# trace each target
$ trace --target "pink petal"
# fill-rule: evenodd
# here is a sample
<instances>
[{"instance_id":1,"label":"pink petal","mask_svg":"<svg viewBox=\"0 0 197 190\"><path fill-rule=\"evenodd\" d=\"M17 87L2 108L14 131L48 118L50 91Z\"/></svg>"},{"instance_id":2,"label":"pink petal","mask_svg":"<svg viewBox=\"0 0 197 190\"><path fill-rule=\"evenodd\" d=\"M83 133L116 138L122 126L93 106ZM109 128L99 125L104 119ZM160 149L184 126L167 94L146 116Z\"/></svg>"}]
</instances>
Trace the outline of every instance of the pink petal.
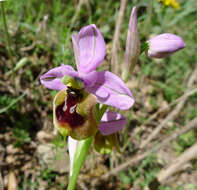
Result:
<instances>
[{"instance_id":1,"label":"pink petal","mask_svg":"<svg viewBox=\"0 0 197 190\"><path fill-rule=\"evenodd\" d=\"M61 78L66 75L72 76L74 77L78 77L78 73L70 66L68 65L64 65L62 64L61 66L54 68L50 70L46 73L41 76L40 78L41 84L45 86L47 88L55 90L61 90L67 87L66 86L61 82Z\"/></svg>"},{"instance_id":2,"label":"pink petal","mask_svg":"<svg viewBox=\"0 0 197 190\"><path fill-rule=\"evenodd\" d=\"M102 134L103 135L109 135L117 132L123 129L126 125L126 118L122 115L118 113L114 112L110 112L108 109L104 114L101 120L100 127L99 125L99 130Z\"/></svg>"},{"instance_id":3,"label":"pink petal","mask_svg":"<svg viewBox=\"0 0 197 190\"><path fill-rule=\"evenodd\" d=\"M92 24L82 28L77 35L73 35L72 38L75 58L78 70L81 73L87 73L95 70L102 61L104 60L106 49L105 43L103 37L101 33L94 24Z\"/></svg>"},{"instance_id":4,"label":"pink petal","mask_svg":"<svg viewBox=\"0 0 197 190\"><path fill-rule=\"evenodd\" d=\"M117 76L114 74L108 71L100 71L102 72L97 72L97 80L93 86L89 87L87 87L87 89L89 92L94 94L97 98L98 102L118 108L124 110L126 110L133 106L134 102L134 99L130 91L123 81Z\"/></svg>"}]
</instances>

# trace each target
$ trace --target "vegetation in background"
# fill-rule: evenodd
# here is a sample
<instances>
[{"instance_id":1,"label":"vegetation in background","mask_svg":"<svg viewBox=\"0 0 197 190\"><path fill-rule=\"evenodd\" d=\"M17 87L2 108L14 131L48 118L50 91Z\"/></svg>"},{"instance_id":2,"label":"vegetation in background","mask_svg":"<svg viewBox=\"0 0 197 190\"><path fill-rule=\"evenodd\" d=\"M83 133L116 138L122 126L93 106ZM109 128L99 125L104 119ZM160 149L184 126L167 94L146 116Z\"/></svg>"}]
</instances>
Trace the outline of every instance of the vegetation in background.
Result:
<instances>
[{"instance_id":1,"label":"vegetation in background","mask_svg":"<svg viewBox=\"0 0 197 190\"><path fill-rule=\"evenodd\" d=\"M0 135L11 131L11 142L17 147L22 149L36 139L36 133L43 128L46 119L51 123L52 121L52 108L51 101L56 94L47 90L40 86L38 77L49 69L62 64L68 64L73 66L74 60L73 50L71 40L71 32L78 31L83 26L93 23L95 23L102 33L108 46L106 62L109 61L112 42L118 10L121 2L112 0L105 1L91 0L83 4L75 20L73 20L77 6L77 1L55 0L47 1L31 0L27 1L15 0L16 1L8 0L5 3L5 9L9 31L11 39L11 49L15 63L19 63L22 59L27 58L27 62L15 71L13 82L9 73L12 67L6 48L6 41L2 18L0 22L0 119L1 124ZM188 79L194 69L197 65L197 48L196 44L197 38L197 1L193 0L187 1L179 0L180 5L179 9L174 10L171 6L164 6L156 0L153 0L151 4L146 0L141 0L137 1L129 1L127 6L124 20L121 31L119 52L121 57L123 55L127 32L128 23L131 9L135 3L138 9L139 32L144 43L150 36L166 32L177 34L183 38L186 44L186 48L170 57L162 60L153 60L149 59L145 56L142 57L134 73L131 77L131 82L139 84L131 90L136 98L136 103L133 110L126 114L129 118L129 124L127 129L124 134L124 145L132 134L131 127L139 128L133 143L130 143L124 152L122 157L129 158L135 153L134 144L140 141L143 136L144 131L138 127L149 118L151 114L155 112L161 107L174 101L183 94L187 88ZM128 189L137 183L141 189L149 185L161 168L158 163L156 155L150 155L138 165L127 170L119 172L116 176L119 180L111 189ZM170 128L168 134L172 133L174 129L184 125L190 120L197 117L197 93L194 93L188 100L175 122L175 127ZM180 154L197 141L197 130L195 129L184 134L174 141L172 147L175 154ZM48 182L49 187L54 185L53 182L58 174L53 172L49 169L41 171L40 179ZM65 147L65 139L58 136L52 143L57 147ZM176 188L167 186L161 186L158 190L184 190L181 186ZM33 185L31 181L27 181L25 187L22 179L18 189L22 190ZM188 183L188 190L197 188ZM38 180L34 185L34 189L39 189ZM193 163L193 170L196 170L196 159ZM152 11L148 15L148 8L152 5ZM14 101L23 94L25 95L17 101ZM162 119L164 115L160 114L158 120ZM103 67L108 64L104 62ZM50 127L46 130L52 130ZM164 132L161 136L163 139ZM159 143L160 137L157 138ZM7 108L5 112L3 108ZM114 179L109 179L113 182Z\"/></svg>"}]
</instances>

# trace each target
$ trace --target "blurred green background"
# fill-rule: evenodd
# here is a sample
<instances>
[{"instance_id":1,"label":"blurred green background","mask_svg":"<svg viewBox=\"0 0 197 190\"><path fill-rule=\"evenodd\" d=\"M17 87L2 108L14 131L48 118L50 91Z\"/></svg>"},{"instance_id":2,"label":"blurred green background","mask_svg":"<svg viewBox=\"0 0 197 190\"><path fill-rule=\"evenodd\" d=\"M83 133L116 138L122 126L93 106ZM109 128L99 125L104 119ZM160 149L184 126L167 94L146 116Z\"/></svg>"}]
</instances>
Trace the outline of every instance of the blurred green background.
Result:
<instances>
[{"instance_id":1,"label":"blurred green background","mask_svg":"<svg viewBox=\"0 0 197 190\"><path fill-rule=\"evenodd\" d=\"M94 23L101 31L107 44L107 56L102 68L109 64L113 37L120 4L119 0L85 0L81 1L73 0L30 0L26 1L18 0L7 0L4 4L11 42L11 50L15 64L19 64L17 70L11 73L11 62L8 55L6 37L1 13L0 26L0 122L0 141L5 150L0 161L7 163L6 167L2 166L2 175L7 176L10 170L14 169L20 190L30 189L40 189L42 183L47 182L44 189L63 189L67 181L61 182L62 177L68 177L68 173L60 174L49 167L47 168L38 162L36 152L38 145L42 144L38 139L37 134L42 130L50 133L53 129L52 120L52 100L56 92L43 88L39 81L39 77L48 70L63 63L75 66L71 36L72 32L79 31L81 27ZM160 60L148 59L143 53L129 83L137 103L132 110L124 113L129 118L128 127L120 136L120 144L126 144L134 129L138 132L132 142L128 146L121 157L113 154L104 156L91 153L99 160L94 162L90 168L86 167L82 172L86 186L90 185L92 166L96 173L98 167L102 170L97 177L132 157L135 153L135 145L141 142L142 136L154 129L167 113L162 114L145 128L139 128L151 115L164 106L169 104L182 95L188 87L188 80L197 65L197 0L177 0L180 4L180 9L175 9L170 6L165 6L156 0L134 0L128 2L121 30L119 51L120 61L124 53L129 19L132 6L137 5L138 24L141 41L144 42L154 35L162 33L173 33L182 37L186 44L186 48L168 58ZM134 188L145 189L164 165L158 162L158 154L152 154L136 166L120 172L114 177L110 178L108 183L101 182L95 189L129 189ZM157 143L197 116L197 93L194 93L188 100L176 119L156 138ZM170 155L179 155L197 141L197 130L192 130L177 138L166 151ZM159 190L169 190L196 189L197 185L189 181L183 181L177 177L171 183L161 186ZM10 155L15 158L11 163L7 158L9 154L6 148L10 145L14 145L23 156L17 157L14 153ZM26 157L30 158L24 163L31 163L31 175L26 176L21 166ZM67 142L58 135L52 142L57 147L64 147ZM196 177L197 159L191 163L190 174L185 178ZM36 178L33 182L31 177L35 172ZM197 84L195 82L192 88L196 88Z\"/></svg>"}]
</instances>

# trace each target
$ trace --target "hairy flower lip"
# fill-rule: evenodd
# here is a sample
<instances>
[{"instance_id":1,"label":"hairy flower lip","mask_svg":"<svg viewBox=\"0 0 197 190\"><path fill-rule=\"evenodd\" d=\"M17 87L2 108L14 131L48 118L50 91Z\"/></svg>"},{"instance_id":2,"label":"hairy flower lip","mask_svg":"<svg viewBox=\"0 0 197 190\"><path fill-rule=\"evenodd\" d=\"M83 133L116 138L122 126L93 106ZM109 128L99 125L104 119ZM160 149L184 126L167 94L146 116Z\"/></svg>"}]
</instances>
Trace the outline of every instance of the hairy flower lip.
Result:
<instances>
[{"instance_id":1,"label":"hairy flower lip","mask_svg":"<svg viewBox=\"0 0 197 190\"><path fill-rule=\"evenodd\" d=\"M68 87L67 90L62 90L57 93L54 99L53 104L53 119L54 125L63 136L70 136L75 139L78 140L84 139L89 137L95 134L98 129L97 128L97 121L94 114L94 111L96 103L96 98L94 95L90 94L83 89L82 88L83 93L83 97L76 97L80 99L76 100L74 96L73 98L70 102L69 100L68 89L70 90ZM64 102L67 102L65 109L64 108L65 105Z\"/></svg>"},{"instance_id":2,"label":"hairy flower lip","mask_svg":"<svg viewBox=\"0 0 197 190\"><path fill-rule=\"evenodd\" d=\"M82 127L85 121L85 118L76 112L76 107L80 100L82 95L79 92L79 90L75 90L69 87L66 91L67 91L67 95L66 99L63 103L56 107L55 114L56 112L56 117L59 124L60 122L60 127L64 127L67 126L71 128L73 128Z\"/></svg>"},{"instance_id":3,"label":"hairy flower lip","mask_svg":"<svg viewBox=\"0 0 197 190\"><path fill-rule=\"evenodd\" d=\"M84 124L85 120L85 118L76 112L77 105L81 100L83 96L81 92L81 90L72 88L73 87L67 87L66 91L65 89L67 95L65 99L61 104L57 106L55 110L57 121L60 123L60 127L63 127L67 126L71 128L75 128L80 127Z\"/></svg>"}]
</instances>

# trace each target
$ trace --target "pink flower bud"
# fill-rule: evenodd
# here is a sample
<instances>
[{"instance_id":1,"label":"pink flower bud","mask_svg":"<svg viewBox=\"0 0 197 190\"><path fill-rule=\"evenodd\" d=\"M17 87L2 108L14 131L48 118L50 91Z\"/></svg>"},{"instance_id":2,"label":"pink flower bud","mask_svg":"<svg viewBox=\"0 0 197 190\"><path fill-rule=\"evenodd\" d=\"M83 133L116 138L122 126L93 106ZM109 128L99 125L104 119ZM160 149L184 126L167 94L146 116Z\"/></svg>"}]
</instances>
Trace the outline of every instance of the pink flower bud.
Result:
<instances>
[{"instance_id":1,"label":"pink flower bud","mask_svg":"<svg viewBox=\"0 0 197 190\"><path fill-rule=\"evenodd\" d=\"M122 76L123 80L127 81L128 78L131 74L137 62L140 52L140 43L138 30L137 19L136 7L133 7L132 11L131 12L129 24L128 29L126 44L126 51L124 56L123 69L122 67L123 71Z\"/></svg>"},{"instance_id":2,"label":"pink flower bud","mask_svg":"<svg viewBox=\"0 0 197 190\"><path fill-rule=\"evenodd\" d=\"M146 53L148 57L158 58L162 58L170 56L170 55L179 50L185 48L185 44L182 38L176 35L168 33L163 33L165 34L161 34L154 37L148 41L149 47L148 51Z\"/></svg>"}]
</instances>

